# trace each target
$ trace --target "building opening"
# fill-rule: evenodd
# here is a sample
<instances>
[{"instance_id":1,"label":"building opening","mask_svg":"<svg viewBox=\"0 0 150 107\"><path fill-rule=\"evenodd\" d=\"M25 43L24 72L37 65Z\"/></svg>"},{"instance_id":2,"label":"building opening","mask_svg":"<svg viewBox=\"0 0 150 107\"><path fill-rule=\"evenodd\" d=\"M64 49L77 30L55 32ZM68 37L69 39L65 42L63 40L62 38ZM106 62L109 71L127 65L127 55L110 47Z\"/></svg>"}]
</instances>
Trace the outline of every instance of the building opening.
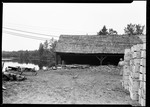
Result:
<instances>
[{"instance_id":1,"label":"building opening","mask_svg":"<svg viewBox=\"0 0 150 107\"><path fill-rule=\"evenodd\" d=\"M99 65L118 65L118 63L120 60L120 58L123 58L124 54L69 54L62 53L58 55L59 57L58 59L57 57L58 63L59 64L63 64L61 63L66 64L81 64L94 65L98 66Z\"/></svg>"}]
</instances>

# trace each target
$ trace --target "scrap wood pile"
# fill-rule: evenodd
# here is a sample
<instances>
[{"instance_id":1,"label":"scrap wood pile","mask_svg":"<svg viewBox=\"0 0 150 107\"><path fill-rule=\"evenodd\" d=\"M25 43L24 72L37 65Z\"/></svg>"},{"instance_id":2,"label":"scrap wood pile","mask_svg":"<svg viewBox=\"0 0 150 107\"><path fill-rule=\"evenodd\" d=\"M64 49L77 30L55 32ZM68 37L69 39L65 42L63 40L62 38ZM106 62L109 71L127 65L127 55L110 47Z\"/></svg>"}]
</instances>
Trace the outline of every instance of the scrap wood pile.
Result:
<instances>
[{"instance_id":1,"label":"scrap wood pile","mask_svg":"<svg viewBox=\"0 0 150 107\"><path fill-rule=\"evenodd\" d=\"M2 79L5 81L10 81L8 80L13 81L21 81L27 79L26 77L18 74L6 72L4 72L6 71L2 72Z\"/></svg>"},{"instance_id":2,"label":"scrap wood pile","mask_svg":"<svg viewBox=\"0 0 150 107\"><path fill-rule=\"evenodd\" d=\"M2 79L5 81L21 81L27 79L25 76L21 75L22 73L27 71L31 71L36 74L35 75L38 73L34 70L36 69L28 68L24 68L18 67L20 66L14 67L8 66L5 71L2 72ZM19 71L19 75L18 73Z\"/></svg>"},{"instance_id":3,"label":"scrap wood pile","mask_svg":"<svg viewBox=\"0 0 150 107\"><path fill-rule=\"evenodd\" d=\"M88 65L84 65L76 64L72 64L70 65L58 65L57 68L60 69L58 68L71 69L85 69L91 67Z\"/></svg>"},{"instance_id":4,"label":"scrap wood pile","mask_svg":"<svg viewBox=\"0 0 150 107\"><path fill-rule=\"evenodd\" d=\"M8 72L7 73L7 69L6 71L2 71L2 79L3 81L7 81L11 80L12 81L16 80L19 81L27 79L24 77L26 76L21 76L21 75ZM4 66L4 63L2 63L2 70ZM2 88L5 89L4 85ZM17 69L18 71L18 68Z\"/></svg>"},{"instance_id":5,"label":"scrap wood pile","mask_svg":"<svg viewBox=\"0 0 150 107\"><path fill-rule=\"evenodd\" d=\"M120 69L122 69L118 66L110 65L100 65L102 66L97 66L91 67L91 71L94 72L100 72L107 73L117 75L121 74L120 73Z\"/></svg>"},{"instance_id":6,"label":"scrap wood pile","mask_svg":"<svg viewBox=\"0 0 150 107\"><path fill-rule=\"evenodd\" d=\"M130 48L132 49L126 49L125 52L124 60L126 63L123 68L123 75L122 86L127 90L130 92L130 96L132 100L134 100L138 101L141 106L145 106L146 102L145 104L146 98L146 44L137 44L139 45L134 45L134 46Z\"/></svg>"},{"instance_id":7,"label":"scrap wood pile","mask_svg":"<svg viewBox=\"0 0 150 107\"><path fill-rule=\"evenodd\" d=\"M6 66L6 71L8 72L12 71L16 71L20 73L20 75L24 72L32 72L32 74L37 75L37 70L36 72L35 68L30 68L17 66L17 67L8 66L7 68Z\"/></svg>"}]
</instances>

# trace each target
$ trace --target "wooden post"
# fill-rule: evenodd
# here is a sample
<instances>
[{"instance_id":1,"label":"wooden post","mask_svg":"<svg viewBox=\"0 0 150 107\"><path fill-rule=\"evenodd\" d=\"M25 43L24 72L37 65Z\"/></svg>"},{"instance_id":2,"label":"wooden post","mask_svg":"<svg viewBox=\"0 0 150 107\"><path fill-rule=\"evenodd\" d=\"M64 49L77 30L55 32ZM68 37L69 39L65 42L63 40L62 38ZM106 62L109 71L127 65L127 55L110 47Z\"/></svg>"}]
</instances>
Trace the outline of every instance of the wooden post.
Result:
<instances>
[{"instance_id":1,"label":"wooden post","mask_svg":"<svg viewBox=\"0 0 150 107\"><path fill-rule=\"evenodd\" d=\"M56 58L57 56L56 60L57 58L57 65L60 64L61 64L61 58L59 54L57 54Z\"/></svg>"},{"instance_id":2,"label":"wooden post","mask_svg":"<svg viewBox=\"0 0 150 107\"><path fill-rule=\"evenodd\" d=\"M100 58L97 56L96 56L99 61L100 61L100 65L102 65L103 60L108 56L101 56Z\"/></svg>"},{"instance_id":3,"label":"wooden post","mask_svg":"<svg viewBox=\"0 0 150 107\"><path fill-rule=\"evenodd\" d=\"M62 61L62 65L65 65L65 61L63 59Z\"/></svg>"},{"instance_id":4,"label":"wooden post","mask_svg":"<svg viewBox=\"0 0 150 107\"><path fill-rule=\"evenodd\" d=\"M2 71L4 66L4 61L2 64Z\"/></svg>"},{"instance_id":5,"label":"wooden post","mask_svg":"<svg viewBox=\"0 0 150 107\"><path fill-rule=\"evenodd\" d=\"M57 52L55 55L55 66L59 65L58 64L58 61Z\"/></svg>"},{"instance_id":6,"label":"wooden post","mask_svg":"<svg viewBox=\"0 0 150 107\"><path fill-rule=\"evenodd\" d=\"M60 54L59 57L59 64L62 64L62 60Z\"/></svg>"}]
</instances>

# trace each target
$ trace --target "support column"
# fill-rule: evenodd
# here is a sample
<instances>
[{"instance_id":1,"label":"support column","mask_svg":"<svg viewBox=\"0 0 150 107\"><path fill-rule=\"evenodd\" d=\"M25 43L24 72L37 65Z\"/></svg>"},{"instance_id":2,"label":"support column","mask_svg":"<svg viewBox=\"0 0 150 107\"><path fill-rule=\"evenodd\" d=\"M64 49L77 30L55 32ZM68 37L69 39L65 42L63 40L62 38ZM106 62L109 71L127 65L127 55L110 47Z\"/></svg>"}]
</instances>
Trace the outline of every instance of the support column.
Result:
<instances>
[{"instance_id":1,"label":"support column","mask_svg":"<svg viewBox=\"0 0 150 107\"><path fill-rule=\"evenodd\" d=\"M99 61L100 61L100 65L102 65L103 60L108 56L101 56L100 58L97 56L96 56Z\"/></svg>"},{"instance_id":2,"label":"support column","mask_svg":"<svg viewBox=\"0 0 150 107\"><path fill-rule=\"evenodd\" d=\"M57 55L57 65L60 64L61 64L61 57L58 53Z\"/></svg>"},{"instance_id":3,"label":"support column","mask_svg":"<svg viewBox=\"0 0 150 107\"><path fill-rule=\"evenodd\" d=\"M59 65L58 64L58 56L56 52L55 57L55 66Z\"/></svg>"}]
</instances>

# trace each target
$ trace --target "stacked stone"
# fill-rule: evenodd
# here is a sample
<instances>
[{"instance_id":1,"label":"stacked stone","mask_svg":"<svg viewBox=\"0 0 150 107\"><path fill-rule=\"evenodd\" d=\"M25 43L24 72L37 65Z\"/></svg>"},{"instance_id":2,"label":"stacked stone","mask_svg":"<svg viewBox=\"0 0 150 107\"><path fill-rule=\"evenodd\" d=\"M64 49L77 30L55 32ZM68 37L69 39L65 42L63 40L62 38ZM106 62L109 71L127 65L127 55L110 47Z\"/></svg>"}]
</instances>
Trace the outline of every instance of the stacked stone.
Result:
<instances>
[{"instance_id":1,"label":"stacked stone","mask_svg":"<svg viewBox=\"0 0 150 107\"><path fill-rule=\"evenodd\" d=\"M130 70L130 64L131 54L131 50L129 49L125 49L124 61L123 72L123 76L122 85L124 88L125 89L129 91L129 76L131 71Z\"/></svg>"},{"instance_id":2,"label":"stacked stone","mask_svg":"<svg viewBox=\"0 0 150 107\"><path fill-rule=\"evenodd\" d=\"M139 104L140 102L141 106L145 106L146 102L145 104L146 100L146 44L142 44L144 45L141 45L141 52L140 67L140 71L139 75L140 85L138 92L139 98Z\"/></svg>"}]
</instances>

